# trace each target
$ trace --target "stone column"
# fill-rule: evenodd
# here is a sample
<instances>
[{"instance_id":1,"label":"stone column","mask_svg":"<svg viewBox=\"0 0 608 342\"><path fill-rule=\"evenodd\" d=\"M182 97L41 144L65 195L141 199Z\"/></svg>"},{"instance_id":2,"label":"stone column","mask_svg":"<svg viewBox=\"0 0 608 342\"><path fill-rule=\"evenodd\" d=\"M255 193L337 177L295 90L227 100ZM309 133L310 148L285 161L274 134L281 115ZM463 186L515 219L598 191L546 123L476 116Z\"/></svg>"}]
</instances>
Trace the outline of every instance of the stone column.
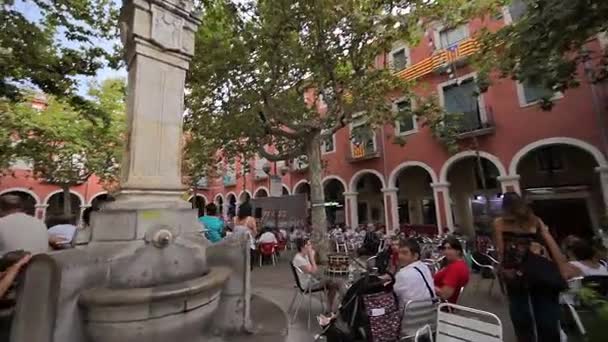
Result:
<instances>
[{"instance_id":1,"label":"stone column","mask_svg":"<svg viewBox=\"0 0 608 342\"><path fill-rule=\"evenodd\" d=\"M180 195L187 188L181 183L182 128L184 89L186 72L194 52L194 37L199 21L194 15L193 0L124 0L121 16L121 37L126 51L125 56L128 72L127 107L127 123L128 131L126 148L122 162L121 188L116 201L171 201L187 207L186 201L180 200Z\"/></svg>"},{"instance_id":2,"label":"stone column","mask_svg":"<svg viewBox=\"0 0 608 342\"><path fill-rule=\"evenodd\" d=\"M431 186L433 189L439 232L443 234L445 228L448 228L451 233L454 229L454 223L453 221L451 204L450 202L449 183L432 183Z\"/></svg>"},{"instance_id":3,"label":"stone column","mask_svg":"<svg viewBox=\"0 0 608 342\"><path fill-rule=\"evenodd\" d=\"M599 174L600 178L601 189L604 202L603 213L604 215L608 215L608 167L598 167L594 170Z\"/></svg>"},{"instance_id":4,"label":"stone column","mask_svg":"<svg viewBox=\"0 0 608 342\"><path fill-rule=\"evenodd\" d=\"M518 175L511 175L507 176L500 176L496 178L500 182L501 186L501 190L503 193L510 192L516 192L520 194L521 194L520 182L520 176Z\"/></svg>"},{"instance_id":5,"label":"stone column","mask_svg":"<svg viewBox=\"0 0 608 342\"><path fill-rule=\"evenodd\" d=\"M88 205L81 205L80 208L79 216L78 218L77 225L82 227L83 225L83 214L86 209L92 206Z\"/></svg>"},{"instance_id":6,"label":"stone column","mask_svg":"<svg viewBox=\"0 0 608 342\"><path fill-rule=\"evenodd\" d=\"M384 194L385 214L385 219L387 230L387 235L392 235L395 229L399 228L398 208L397 197L398 192L399 188L386 188L381 190Z\"/></svg>"},{"instance_id":7,"label":"stone column","mask_svg":"<svg viewBox=\"0 0 608 342\"><path fill-rule=\"evenodd\" d=\"M344 192L343 194L345 198L345 206L347 210L347 215L346 219L348 224L352 229L356 229L359 225L358 220L358 207L357 200L358 192Z\"/></svg>"}]
</instances>

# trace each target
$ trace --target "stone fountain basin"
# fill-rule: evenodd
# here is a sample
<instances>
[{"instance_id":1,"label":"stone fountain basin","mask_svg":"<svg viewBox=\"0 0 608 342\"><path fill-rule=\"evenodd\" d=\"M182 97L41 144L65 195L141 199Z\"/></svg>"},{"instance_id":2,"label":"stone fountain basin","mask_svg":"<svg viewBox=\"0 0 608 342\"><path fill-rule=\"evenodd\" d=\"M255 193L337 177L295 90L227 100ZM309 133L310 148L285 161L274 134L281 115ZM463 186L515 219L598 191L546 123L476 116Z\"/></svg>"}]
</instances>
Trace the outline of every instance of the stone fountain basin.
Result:
<instances>
[{"instance_id":1,"label":"stone fountain basin","mask_svg":"<svg viewBox=\"0 0 608 342\"><path fill-rule=\"evenodd\" d=\"M211 267L208 272L203 276L179 282L150 287L132 288L93 288L82 292L79 298L79 305L83 311L87 334L92 341L143 341L147 342L166 341L170 339L180 338L181 342L196 341L203 333L219 303L221 292L232 271L227 267Z\"/></svg>"}]
</instances>

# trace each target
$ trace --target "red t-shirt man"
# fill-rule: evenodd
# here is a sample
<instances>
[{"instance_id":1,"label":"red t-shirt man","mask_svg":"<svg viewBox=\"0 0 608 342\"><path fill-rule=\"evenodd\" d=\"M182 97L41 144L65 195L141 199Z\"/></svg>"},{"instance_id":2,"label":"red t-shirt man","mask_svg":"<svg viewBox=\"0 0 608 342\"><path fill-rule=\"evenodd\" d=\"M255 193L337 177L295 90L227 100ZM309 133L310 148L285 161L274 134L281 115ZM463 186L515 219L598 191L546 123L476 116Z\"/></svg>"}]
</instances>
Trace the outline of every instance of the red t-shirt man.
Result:
<instances>
[{"instance_id":1,"label":"red t-shirt man","mask_svg":"<svg viewBox=\"0 0 608 342\"><path fill-rule=\"evenodd\" d=\"M468 283L470 274L468 266L462 258L451 263L439 271L434 276L435 288L442 288L446 286L454 289L453 294L448 298L448 302L455 304L457 303L461 288L462 288Z\"/></svg>"}]
</instances>

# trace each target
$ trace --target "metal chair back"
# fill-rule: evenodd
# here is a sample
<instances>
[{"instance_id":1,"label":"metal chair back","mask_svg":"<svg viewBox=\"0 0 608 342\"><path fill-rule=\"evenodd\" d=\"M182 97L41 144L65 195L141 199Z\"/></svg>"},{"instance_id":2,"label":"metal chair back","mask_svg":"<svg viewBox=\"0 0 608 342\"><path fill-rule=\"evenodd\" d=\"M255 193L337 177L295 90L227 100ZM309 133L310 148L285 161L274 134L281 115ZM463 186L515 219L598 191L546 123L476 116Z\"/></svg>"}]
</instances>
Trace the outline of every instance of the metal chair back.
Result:
<instances>
[{"instance_id":1,"label":"metal chair back","mask_svg":"<svg viewBox=\"0 0 608 342\"><path fill-rule=\"evenodd\" d=\"M431 299L410 301L404 306L402 315L401 328L401 340L408 340L416 336L417 331L422 327L427 326L433 331L436 331L437 317L437 309L440 302L437 298Z\"/></svg>"},{"instance_id":2,"label":"metal chair back","mask_svg":"<svg viewBox=\"0 0 608 342\"><path fill-rule=\"evenodd\" d=\"M443 342L464 341L473 342L503 342L503 330L502 323L496 315L489 312L474 309L449 303L439 304L437 315L437 321L436 342Z\"/></svg>"}]
</instances>

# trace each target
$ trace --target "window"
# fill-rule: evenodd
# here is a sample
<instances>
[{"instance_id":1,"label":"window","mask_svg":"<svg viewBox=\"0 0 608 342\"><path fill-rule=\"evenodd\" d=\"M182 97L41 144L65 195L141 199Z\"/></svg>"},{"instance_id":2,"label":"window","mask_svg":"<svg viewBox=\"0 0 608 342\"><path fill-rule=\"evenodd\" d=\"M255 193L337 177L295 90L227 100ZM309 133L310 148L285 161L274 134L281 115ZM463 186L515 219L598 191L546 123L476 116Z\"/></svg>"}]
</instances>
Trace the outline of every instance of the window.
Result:
<instances>
[{"instance_id":1,"label":"window","mask_svg":"<svg viewBox=\"0 0 608 342\"><path fill-rule=\"evenodd\" d=\"M268 163L267 159L263 158L257 158L255 162L255 178L259 179L264 178L266 178L268 175L265 173L263 169L265 164Z\"/></svg>"},{"instance_id":2,"label":"window","mask_svg":"<svg viewBox=\"0 0 608 342\"><path fill-rule=\"evenodd\" d=\"M417 125L415 116L411 115L412 106L413 106L411 101L407 99L402 99L394 102L394 110L399 113L397 122L396 123L397 132L395 133L398 135L405 135L413 133L417 131ZM403 114L405 113L410 113L410 114Z\"/></svg>"},{"instance_id":3,"label":"window","mask_svg":"<svg viewBox=\"0 0 608 342\"><path fill-rule=\"evenodd\" d=\"M365 119L361 119L359 120L355 120L351 125L351 139L352 143L351 146L352 154L353 158L360 158L372 154L376 152L376 148L375 133Z\"/></svg>"},{"instance_id":4,"label":"window","mask_svg":"<svg viewBox=\"0 0 608 342\"><path fill-rule=\"evenodd\" d=\"M543 98L548 98L552 99L560 95L559 93L556 93L539 85L528 82L524 82L522 83L518 83L518 95L521 106L525 106L536 103Z\"/></svg>"},{"instance_id":5,"label":"window","mask_svg":"<svg viewBox=\"0 0 608 342\"><path fill-rule=\"evenodd\" d=\"M391 65L393 69L393 70L398 71L405 69L408 65L408 61L409 59L405 48L401 48L392 52L391 51L390 57Z\"/></svg>"},{"instance_id":6,"label":"window","mask_svg":"<svg viewBox=\"0 0 608 342\"><path fill-rule=\"evenodd\" d=\"M296 170L305 170L308 166L308 161L307 156L304 155L294 159L293 164L293 168Z\"/></svg>"},{"instance_id":7,"label":"window","mask_svg":"<svg viewBox=\"0 0 608 342\"><path fill-rule=\"evenodd\" d=\"M463 79L455 82L451 82L441 88L442 92L443 105L447 112L462 115L462 117L460 121L463 131L467 131L482 128L482 107L481 98L478 93L474 78Z\"/></svg>"},{"instance_id":8,"label":"window","mask_svg":"<svg viewBox=\"0 0 608 342\"><path fill-rule=\"evenodd\" d=\"M455 28L445 29L439 31L439 38L440 48L445 49L452 47L456 45L461 41L468 38L468 31L467 26L463 25Z\"/></svg>"},{"instance_id":9,"label":"window","mask_svg":"<svg viewBox=\"0 0 608 342\"><path fill-rule=\"evenodd\" d=\"M332 135L324 138L323 139L321 148L322 154L326 154L335 152L335 134Z\"/></svg>"},{"instance_id":10,"label":"window","mask_svg":"<svg viewBox=\"0 0 608 342\"><path fill-rule=\"evenodd\" d=\"M508 11L510 19L510 22L515 22L519 20L525 15L527 11L527 7L526 3L522 0L512 0L511 4L508 7Z\"/></svg>"},{"instance_id":11,"label":"window","mask_svg":"<svg viewBox=\"0 0 608 342\"><path fill-rule=\"evenodd\" d=\"M423 199L422 202L423 220L423 224L432 225L436 225L437 223L436 210L435 203L433 199Z\"/></svg>"},{"instance_id":12,"label":"window","mask_svg":"<svg viewBox=\"0 0 608 342\"><path fill-rule=\"evenodd\" d=\"M402 224L410 224L409 201L405 199L403 199L399 201L398 207L398 211L399 223Z\"/></svg>"},{"instance_id":13,"label":"window","mask_svg":"<svg viewBox=\"0 0 608 342\"><path fill-rule=\"evenodd\" d=\"M227 164L225 167L225 172L223 178L223 182L225 186L229 186L237 184L236 183L236 175L235 166L232 164Z\"/></svg>"},{"instance_id":14,"label":"window","mask_svg":"<svg viewBox=\"0 0 608 342\"><path fill-rule=\"evenodd\" d=\"M564 171L564 163L559 150L559 146L548 146L539 149L537 153L537 159L539 170L542 172L547 172Z\"/></svg>"}]
</instances>

